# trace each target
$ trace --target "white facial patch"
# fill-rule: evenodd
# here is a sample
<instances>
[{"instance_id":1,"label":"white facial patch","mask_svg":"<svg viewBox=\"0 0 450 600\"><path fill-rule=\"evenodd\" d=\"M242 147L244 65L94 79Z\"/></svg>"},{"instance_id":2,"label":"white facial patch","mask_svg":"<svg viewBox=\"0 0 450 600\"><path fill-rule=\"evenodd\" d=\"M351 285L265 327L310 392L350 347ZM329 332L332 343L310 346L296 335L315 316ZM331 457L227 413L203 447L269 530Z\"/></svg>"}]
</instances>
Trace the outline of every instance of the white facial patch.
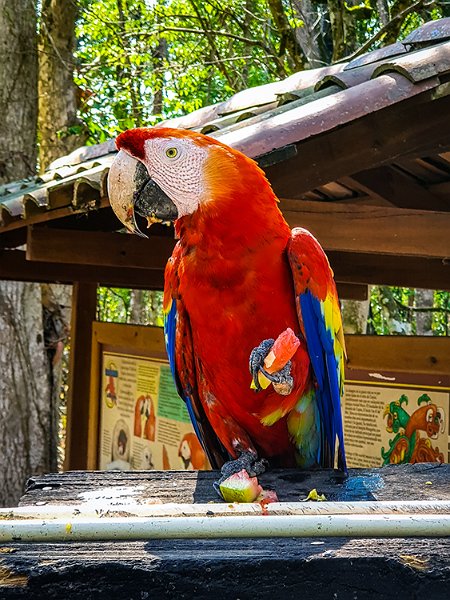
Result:
<instances>
[{"instance_id":1,"label":"white facial patch","mask_svg":"<svg viewBox=\"0 0 450 600\"><path fill-rule=\"evenodd\" d=\"M156 138L145 141L145 158L144 162L149 172L150 176L171 199L177 207L179 217L191 214L196 211L205 195L205 187L203 175L203 166L208 154L207 149L199 146L190 138L181 139L175 138Z\"/></svg>"}]
</instances>

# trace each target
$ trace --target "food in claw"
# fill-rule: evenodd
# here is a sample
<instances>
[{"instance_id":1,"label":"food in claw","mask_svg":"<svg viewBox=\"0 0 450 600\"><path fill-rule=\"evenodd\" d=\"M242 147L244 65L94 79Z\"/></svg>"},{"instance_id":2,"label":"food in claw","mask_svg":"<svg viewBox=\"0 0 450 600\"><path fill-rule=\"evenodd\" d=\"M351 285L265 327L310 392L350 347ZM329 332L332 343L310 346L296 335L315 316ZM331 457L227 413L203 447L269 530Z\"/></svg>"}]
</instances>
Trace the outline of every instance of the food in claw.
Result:
<instances>
[{"instance_id":1,"label":"food in claw","mask_svg":"<svg viewBox=\"0 0 450 600\"><path fill-rule=\"evenodd\" d=\"M281 333L275 341L269 353L264 360L264 366L266 371L271 374L282 369L293 356L300 344L300 341L294 333L292 329L288 328L283 332Z\"/></svg>"},{"instance_id":2,"label":"food in claw","mask_svg":"<svg viewBox=\"0 0 450 600\"><path fill-rule=\"evenodd\" d=\"M219 484L221 495L226 502L254 502L263 492L263 488L259 485L257 477L250 477L245 469L240 470L242 471L235 473Z\"/></svg>"},{"instance_id":3,"label":"food in claw","mask_svg":"<svg viewBox=\"0 0 450 600\"><path fill-rule=\"evenodd\" d=\"M264 469L267 460L272 466L306 468L314 466L346 468L340 403L343 390L345 348L340 310L332 270L318 241L305 228L290 229L278 207L278 201L262 170L248 157L216 140L195 132L162 127L133 129L125 132L116 139L119 152L111 167L108 182L111 205L129 230L141 235L134 214L173 222L178 240L165 272L164 308L166 348L179 395L184 399L196 432L213 468L231 465L219 483L245 468L250 477L258 476ZM284 363L286 356L278 361L279 346L284 349L284 335L297 346L286 364L273 372L268 372ZM259 377L266 377L269 383L263 387Z\"/></svg>"}]
</instances>

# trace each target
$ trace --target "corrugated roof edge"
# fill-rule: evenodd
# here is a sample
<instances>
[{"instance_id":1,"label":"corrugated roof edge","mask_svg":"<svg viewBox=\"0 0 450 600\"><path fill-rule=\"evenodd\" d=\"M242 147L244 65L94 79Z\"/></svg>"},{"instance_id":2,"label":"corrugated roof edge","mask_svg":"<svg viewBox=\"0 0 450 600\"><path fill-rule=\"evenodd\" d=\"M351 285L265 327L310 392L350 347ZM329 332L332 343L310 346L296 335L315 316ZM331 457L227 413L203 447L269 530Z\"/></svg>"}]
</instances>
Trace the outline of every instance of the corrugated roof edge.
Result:
<instances>
[{"instance_id":1,"label":"corrugated roof edge","mask_svg":"<svg viewBox=\"0 0 450 600\"><path fill-rule=\"evenodd\" d=\"M108 154L116 151L115 138L114 138L102 143L90 146L83 146L78 148L68 155L62 157L52 162L47 171L53 171L66 166L71 166L85 162Z\"/></svg>"}]
</instances>

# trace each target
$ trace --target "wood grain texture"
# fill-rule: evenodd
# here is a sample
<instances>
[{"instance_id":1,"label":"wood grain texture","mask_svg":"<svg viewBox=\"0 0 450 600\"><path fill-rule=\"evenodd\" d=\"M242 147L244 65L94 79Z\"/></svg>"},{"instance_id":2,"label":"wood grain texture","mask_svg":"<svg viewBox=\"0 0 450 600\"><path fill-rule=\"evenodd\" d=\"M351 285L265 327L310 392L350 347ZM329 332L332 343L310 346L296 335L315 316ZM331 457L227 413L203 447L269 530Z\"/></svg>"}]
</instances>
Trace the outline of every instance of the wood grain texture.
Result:
<instances>
[{"instance_id":1,"label":"wood grain texture","mask_svg":"<svg viewBox=\"0 0 450 600\"><path fill-rule=\"evenodd\" d=\"M74 282L93 283L100 285L138 289L163 290L164 273L162 269L141 269L125 266L102 266L79 264L71 264L58 262L36 261L26 260L26 253L21 250L0 250L0 279L5 280L43 282L74 283ZM353 292L357 294L363 293L358 289ZM351 289L348 293L353 293Z\"/></svg>"},{"instance_id":2,"label":"wood grain texture","mask_svg":"<svg viewBox=\"0 0 450 600\"><path fill-rule=\"evenodd\" d=\"M69 372L69 393L67 405L67 430L65 468L86 468L86 451L88 431L88 418L90 379L91 345L91 338L92 324L96 317L97 299L97 285L92 283L76 283L73 289L71 335L71 346Z\"/></svg>"},{"instance_id":3,"label":"wood grain texture","mask_svg":"<svg viewBox=\"0 0 450 600\"><path fill-rule=\"evenodd\" d=\"M163 237L144 239L134 235L94 231L84 231L49 229L38 227L29 227L27 238L27 260L113 267L128 267L148 269L162 269L175 244L175 240Z\"/></svg>"},{"instance_id":4,"label":"wood grain texture","mask_svg":"<svg viewBox=\"0 0 450 600\"><path fill-rule=\"evenodd\" d=\"M382 371L392 371L410 373L445 374L450 373L450 339L446 337L408 336L386 336L346 335L346 342L348 358L347 365L354 369Z\"/></svg>"},{"instance_id":5,"label":"wood grain texture","mask_svg":"<svg viewBox=\"0 0 450 600\"><path fill-rule=\"evenodd\" d=\"M432 189L428 189L419 184L418 180L407 174L400 169L393 166L385 166L364 171L353 175L351 178L369 194L389 202L394 206L403 208L429 210L446 211L450 209L450 202L447 195L447 198L434 194Z\"/></svg>"},{"instance_id":6,"label":"wood grain texture","mask_svg":"<svg viewBox=\"0 0 450 600\"><path fill-rule=\"evenodd\" d=\"M132 600L171 598L207 600L213 597L248 600L258 599L327 600L334 598L346 600L397 600L401 598L427 598L441 600L448 598L450 541L446 539L358 539L340 538L288 539L152 540L145 542L114 542L21 544L17 542L0 549L0 597L5 600L21 598L35 600L43 598L68 600L126 598ZM449 499L449 466L423 464L367 470L351 470L349 480L338 479L333 471L303 472L298 470L274 471L262 477L263 485L275 487L282 500L299 500L314 486L331 500ZM99 473L74 472L31 479L21 504L80 502L80 493L97 490L107 496L109 487L131 490L134 501L155 500L166 502L217 501L211 484L218 474L213 472L157 472Z\"/></svg>"},{"instance_id":7,"label":"wood grain texture","mask_svg":"<svg viewBox=\"0 0 450 600\"><path fill-rule=\"evenodd\" d=\"M434 258L450 257L450 237L448 233L450 226L450 213L375 206L360 206L356 203L304 201L282 199L280 206L283 214L291 227L300 226L309 230L319 240L325 251L332 251L402 256L412 256Z\"/></svg>"}]
</instances>

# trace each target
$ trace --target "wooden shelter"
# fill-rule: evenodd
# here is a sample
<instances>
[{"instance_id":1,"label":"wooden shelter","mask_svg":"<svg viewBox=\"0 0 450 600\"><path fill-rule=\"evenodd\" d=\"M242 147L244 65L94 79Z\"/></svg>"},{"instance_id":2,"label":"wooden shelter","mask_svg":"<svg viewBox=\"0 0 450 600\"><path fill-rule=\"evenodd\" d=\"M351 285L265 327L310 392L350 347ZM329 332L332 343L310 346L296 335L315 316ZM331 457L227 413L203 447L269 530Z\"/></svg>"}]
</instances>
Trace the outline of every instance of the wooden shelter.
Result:
<instances>
[{"instance_id":1,"label":"wooden shelter","mask_svg":"<svg viewBox=\"0 0 450 600\"><path fill-rule=\"evenodd\" d=\"M362 299L367 296L367 284L385 284L450 290L450 34L450 18L425 24L399 43L368 53L349 62L294 74L285 80L240 92L225 101L164 123L168 126L188 128L207 133L257 159L281 200L281 209L291 226L305 226L317 236L328 254L342 297ZM91 326L96 310L96 289L98 284L162 290L164 265L174 245L173 232L160 225L152 227L149 240L117 233L121 226L109 207L106 185L108 170L116 152L113 140L104 144L80 149L52 164L50 170L36 179L15 182L0 188L0 279L67 282L75 284L72 359L72 397L76 397L79 423L88 423L86 398L89 393ZM85 468L75 449L86 442L87 425L74 431L68 447L71 468Z\"/></svg>"}]
</instances>

